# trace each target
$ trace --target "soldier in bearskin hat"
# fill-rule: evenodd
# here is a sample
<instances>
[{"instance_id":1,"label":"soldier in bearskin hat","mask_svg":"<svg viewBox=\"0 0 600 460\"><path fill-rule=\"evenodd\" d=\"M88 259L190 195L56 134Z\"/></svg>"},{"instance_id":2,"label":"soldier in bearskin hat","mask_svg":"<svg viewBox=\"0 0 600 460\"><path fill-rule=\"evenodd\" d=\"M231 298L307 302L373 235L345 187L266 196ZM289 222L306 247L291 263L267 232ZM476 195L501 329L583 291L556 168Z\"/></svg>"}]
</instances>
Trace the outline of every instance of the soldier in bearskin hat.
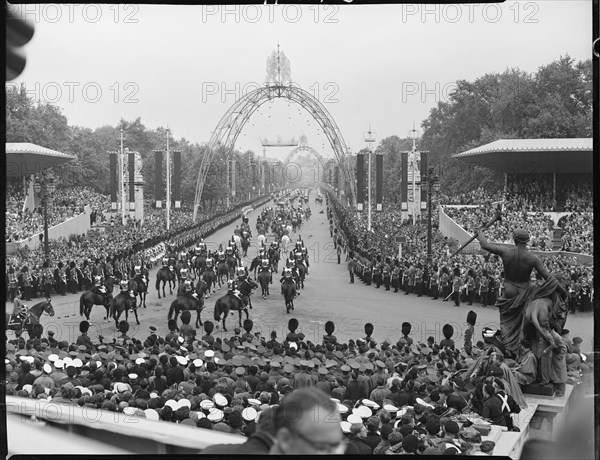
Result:
<instances>
[{"instance_id":1,"label":"soldier in bearskin hat","mask_svg":"<svg viewBox=\"0 0 600 460\"><path fill-rule=\"evenodd\" d=\"M443 338L440 342L440 346L441 348L446 347L450 347L453 351L455 347L455 345L454 341L450 338L453 336L454 332L453 326L449 324L445 324L442 329L442 333L444 336L444 340Z\"/></svg>"},{"instance_id":2,"label":"soldier in bearskin hat","mask_svg":"<svg viewBox=\"0 0 600 460\"><path fill-rule=\"evenodd\" d=\"M331 344L336 345L337 343L337 339L333 334L335 327L334 323L331 321L327 321L325 325L325 329L326 335L323 336L323 345Z\"/></svg>"},{"instance_id":3,"label":"soldier in bearskin hat","mask_svg":"<svg viewBox=\"0 0 600 460\"><path fill-rule=\"evenodd\" d=\"M286 342L298 342L298 335L296 331L299 326L299 321L295 318L291 318L288 322L288 328L289 332L286 337Z\"/></svg>"},{"instance_id":4,"label":"soldier in bearskin hat","mask_svg":"<svg viewBox=\"0 0 600 460\"><path fill-rule=\"evenodd\" d=\"M477 313L472 310L468 312L466 320L468 325L464 335L464 348L467 354L471 355L473 344L474 327L476 323L477 317Z\"/></svg>"},{"instance_id":5,"label":"soldier in bearskin hat","mask_svg":"<svg viewBox=\"0 0 600 460\"><path fill-rule=\"evenodd\" d=\"M79 345L84 345L88 348L92 348L92 342L90 338L87 334L88 331L90 326L89 322L84 320L80 322L79 329L81 334L77 339L76 344Z\"/></svg>"}]
</instances>

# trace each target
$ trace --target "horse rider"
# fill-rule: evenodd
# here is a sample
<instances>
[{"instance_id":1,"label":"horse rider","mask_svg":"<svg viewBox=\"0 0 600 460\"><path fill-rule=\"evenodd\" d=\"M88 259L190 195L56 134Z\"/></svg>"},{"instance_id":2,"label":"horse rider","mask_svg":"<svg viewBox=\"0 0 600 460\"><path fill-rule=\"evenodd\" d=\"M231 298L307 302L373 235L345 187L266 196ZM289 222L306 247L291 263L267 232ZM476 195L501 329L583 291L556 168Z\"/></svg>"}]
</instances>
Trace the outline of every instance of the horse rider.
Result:
<instances>
[{"instance_id":1,"label":"horse rider","mask_svg":"<svg viewBox=\"0 0 600 460\"><path fill-rule=\"evenodd\" d=\"M194 287L192 280L188 279L185 279L181 285L179 287L177 294L179 296L190 296L199 301L200 300L198 295Z\"/></svg>"},{"instance_id":2,"label":"horse rider","mask_svg":"<svg viewBox=\"0 0 600 460\"><path fill-rule=\"evenodd\" d=\"M214 260L212 256L213 255L209 253L207 256L205 264L205 271L208 270L213 271L214 274Z\"/></svg>"},{"instance_id":3,"label":"horse rider","mask_svg":"<svg viewBox=\"0 0 600 460\"><path fill-rule=\"evenodd\" d=\"M227 289L227 294L231 297L235 297L241 301L240 293L237 288L237 284L235 280L231 279L232 280L228 280L227 285L228 291Z\"/></svg>"},{"instance_id":4,"label":"horse rider","mask_svg":"<svg viewBox=\"0 0 600 460\"><path fill-rule=\"evenodd\" d=\"M236 269L236 274L238 283L240 283L247 280L248 274L247 267L239 266Z\"/></svg>"},{"instance_id":5,"label":"horse rider","mask_svg":"<svg viewBox=\"0 0 600 460\"><path fill-rule=\"evenodd\" d=\"M96 258L95 261L94 268L93 266L92 274L94 277L99 276L104 280L105 276L104 269L99 258Z\"/></svg>"},{"instance_id":6,"label":"horse rider","mask_svg":"<svg viewBox=\"0 0 600 460\"><path fill-rule=\"evenodd\" d=\"M98 294L102 295L105 301L105 304L108 305L109 300L110 300L108 295L106 295L108 292L104 284L102 277L98 275L97 274L94 278L94 285L91 291L97 294Z\"/></svg>"},{"instance_id":7,"label":"horse rider","mask_svg":"<svg viewBox=\"0 0 600 460\"><path fill-rule=\"evenodd\" d=\"M259 270L259 274L262 273L269 273L270 277L270 283L272 283L272 268L271 270L270 262L268 258L265 258L261 259L261 262Z\"/></svg>"},{"instance_id":8,"label":"horse rider","mask_svg":"<svg viewBox=\"0 0 600 460\"><path fill-rule=\"evenodd\" d=\"M120 283L120 287L121 293L122 293L126 292L132 299L136 299L135 298L133 290L130 290L128 281L124 279Z\"/></svg>"},{"instance_id":9,"label":"horse rider","mask_svg":"<svg viewBox=\"0 0 600 460\"><path fill-rule=\"evenodd\" d=\"M289 283L290 281L295 282L294 279L293 269L288 267L285 267L283 271L282 278L280 279L281 287L281 291L282 295L284 294L283 289L283 287L285 283Z\"/></svg>"},{"instance_id":10,"label":"horse rider","mask_svg":"<svg viewBox=\"0 0 600 460\"><path fill-rule=\"evenodd\" d=\"M15 298L13 302L13 310L11 320L9 325L16 324L23 325L27 317L28 308L26 304L22 300L23 290L19 289L16 294Z\"/></svg>"},{"instance_id":11,"label":"horse rider","mask_svg":"<svg viewBox=\"0 0 600 460\"><path fill-rule=\"evenodd\" d=\"M217 259L218 263L221 262L225 262L226 260L226 255L222 248L222 245L219 245L219 248L217 254Z\"/></svg>"},{"instance_id":12,"label":"horse rider","mask_svg":"<svg viewBox=\"0 0 600 460\"><path fill-rule=\"evenodd\" d=\"M241 232L242 231L238 228L236 228L232 237L232 241L231 241L236 248L240 246L241 240L240 236Z\"/></svg>"}]
</instances>

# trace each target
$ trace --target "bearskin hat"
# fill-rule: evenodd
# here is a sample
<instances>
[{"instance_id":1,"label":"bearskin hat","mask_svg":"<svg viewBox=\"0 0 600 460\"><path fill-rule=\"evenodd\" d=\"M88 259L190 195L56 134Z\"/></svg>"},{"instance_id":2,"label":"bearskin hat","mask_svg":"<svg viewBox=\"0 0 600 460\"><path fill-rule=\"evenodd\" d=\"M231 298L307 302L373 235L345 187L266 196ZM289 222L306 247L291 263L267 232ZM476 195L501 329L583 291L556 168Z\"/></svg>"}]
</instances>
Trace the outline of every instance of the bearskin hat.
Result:
<instances>
[{"instance_id":1,"label":"bearskin hat","mask_svg":"<svg viewBox=\"0 0 600 460\"><path fill-rule=\"evenodd\" d=\"M299 323L297 319L295 318L291 318L288 322L288 328L290 331L291 332L295 332L299 325Z\"/></svg>"},{"instance_id":2,"label":"bearskin hat","mask_svg":"<svg viewBox=\"0 0 600 460\"><path fill-rule=\"evenodd\" d=\"M207 334L211 334L214 329L214 323L211 321L205 321L204 324L204 330Z\"/></svg>"},{"instance_id":3,"label":"bearskin hat","mask_svg":"<svg viewBox=\"0 0 600 460\"><path fill-rule=\"evenodd\" d=\"M188 310L184 310L181 314L181 320L183 324L189 324L189 323L191 319L191 312Z\"/></svg>"},{"instance_id":4,"label":"bearskin hat","mask_svg":"<svg viewBox=\"0 0 600 460\"><path fill-rule=\"evenodd\" d=\"M126 321L122 320L119 324L119 332L121 332L123 334L127 333L129 329L129 323Z\"/></svg>"},{"instance_id":5,"label":"bearskin hat","mask_svg":"<svg viewBox=\"0 0 600 460\"><path fill-rule=\"evenodd\" d=\"M401 328L403 335L408 335L411 331L411 324L408 322L403 322Z\"/></svg>"},{"instance_id":6,"label":"bearskin hat","mask_svg":"<svg viewBox=\"0 0 600 460\"><path fill-rule=\"evenodd\" d=\"M371 323L366 323L364 326L364 330L366 335L369 337L372 335L374 328L373 324Z\"/></svg>"},{"instance_id":7,"label":"bearskin hat","mask_svg":"<svg viewBox=\"0 0 600 460\"><path fill-rule=\"evenodd\" d=\"M84 320L80 322L79 329L81 333L87 333L89 329L90 325L88 321Z\"/></svg>"},{"instance_id":8,"label":"bearskin hat","mask_svg":"<svg viewBox=\"0 0 600 460\"><path fill-rule=\"evenodd\" d=\"M468 324L474 326L476 322L477 318L476 312L472 311L472 310L468 312L466 321L467 321Z\"/></svg>"},{"instance_id":9,"label":"bearskin hat","mask_svg":"<svg viewBox=\"0 0 600 460\"><path fill-rule=\"evenodd\" d=\"M327 334L332 334L334 331L335 330L335 326L333 322L331 321L327 321L325 325L325 330Z\"/></svg>"},{"instance_id":10,"label":"bearskin hat","mask_svg":"<svg viewBox=\"0 0 600 460\"><path fill-rule=\"evenodd\" d=\"M244 330L248 333L251 332L251 331L253 327L253 321L249 319L245 319L243 325Z\"/></svg>"},{"instance_id":11,"label":"bearskin hat","mask_svg":"<svg viewBox=\"0 0 600 460\"><path fill-rule=\"evenodd\" d=\"M178 330L177 324L176 320L172 319L169 319L171 320L168 320L168 327L170 331L173 331Z\"/></svg>"},{"instance_id":12,"label":"bearskin hat","mask_svg":"<svg viewBox=\"0 0 600 460\"><path fill-rule=\"evenodd\" d=\"M454 331L453 327L449 324L445 324L442 329L442 332L444 336L446 339L450 339L454 333Z\"/></svg>"}]
</instances>

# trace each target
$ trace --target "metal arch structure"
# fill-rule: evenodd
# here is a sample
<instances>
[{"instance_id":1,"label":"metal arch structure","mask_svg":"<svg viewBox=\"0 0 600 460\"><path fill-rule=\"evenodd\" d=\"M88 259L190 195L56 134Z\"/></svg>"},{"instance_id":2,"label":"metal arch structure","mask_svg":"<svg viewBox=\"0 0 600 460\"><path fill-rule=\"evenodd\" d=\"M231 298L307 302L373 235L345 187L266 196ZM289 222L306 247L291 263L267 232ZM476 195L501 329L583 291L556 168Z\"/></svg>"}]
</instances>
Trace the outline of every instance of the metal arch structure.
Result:
<instances>
[{"instance_id":1,"label":"metal arch structure","mask_svg":"<svg viewBox=\"0 0 600 460\"><path fill-rule=\"evenodd\" d=\"M293 149L286 157L284 163L289 163L294 155L298 153L305 152L311 153L318 161L321 167L325 168L326 163L324 158L313 148L308 145L300 145Z\"/></svg>"},{"instance_id":2,"label":"metal arch structure","mask_svg":"<svg viewBox=\"0 0 600 460\"><path fill-rule=\"evenodd\" d=\"M221 146L227 151L232 151L239 134L253 113L262 105L277 98L283 98L298 103L310 113L324 132L332 148L346 184L349 184L350 203L355 207L356 191L356 185L351 175L350 164L346 157L347 147L343 137L337 125L325 107L312 95L298 86L278 84L269 84L263 87L258 88L244 95L235 102L222 117L213 133L201 162L196 186L193 219L196 220L207 175L217 148Z\"/></svg>"}]
</instances>

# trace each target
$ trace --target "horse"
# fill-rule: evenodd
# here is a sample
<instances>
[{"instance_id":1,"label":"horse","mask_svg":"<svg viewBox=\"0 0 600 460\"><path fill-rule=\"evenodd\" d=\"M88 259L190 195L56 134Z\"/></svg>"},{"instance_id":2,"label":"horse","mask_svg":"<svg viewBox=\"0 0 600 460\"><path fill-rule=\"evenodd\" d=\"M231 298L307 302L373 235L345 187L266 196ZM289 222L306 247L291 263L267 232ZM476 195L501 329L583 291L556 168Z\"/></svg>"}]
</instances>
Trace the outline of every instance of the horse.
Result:
<instances>
[{"instance_id":1,"label":"horse","mask_svg":"<svg viewBox=\"0 0 600 460\"><path fill-rule=\"evenodd\" d=\"M40 324L40 318L43 313L47 313L51 317L55 316L55 311L51 303L51 298L34 305L28 309L24 319L22 322L19 317L14 317L12 314L6 313L6 330L21 331L25 329L30 337L32 337L32 330L35 324Z\"/></svg>"},{"instance_id":2,"label":"horse","mask_svg":"<svg viewBox=\"0 0 600 460\"><path fill-rule=\"evenodd\" d=\"M248 277L247 277L238 284L238 289L241 294L247 299L249 308L252 309L251 296L253 290L259 287L255 281Z\"/></svg>"},{"instance_id":3,"label":"horse","mask_svg":"<svg viewBox=\"0 0 600 460\"><path fill-rule=\"evenodd\" d=\"M294 309L294 305L293 301L297 293L296 288L296 283L292 281L286 280L283 283L282 288L284 296L286 309L287 313Z\"/></svg>"},{"instance_id":4,"label":"horse","mask_svg":"<svg viewBox=\"0 0 600 460\"><path fill-rule=\"evenodd\" d=\"M109 303L112 299L112 295L109 290L106 294L97 293L91 290L88 290L80 296L80 316L85 315L89 322L91 310L94 305L103 305L106 310L106 315L104 318L105 320L109 320Z\"/></svg>"},{"instance_id":5,"label":"horse","mask_svg":"<svg viewBox=\"0 0 600 460\"><path fill-rule=\"evenodd\" d=\"M272 274L267 271L260 271L258 275L258 280L260 284L262 292L261 293L262 297L266 300L268 295L270 295L269 288L269 284L272 284Z\"/></svg>"},{"instance_id":6,"label":"horse","mask_svg":"<svg viewBox=\"0 0 600 460\"><path fill-rule=\"evenodd\" d=\"M132 298L128 292L121 292L110 301L109 308L109 317L114 317L116 327L118 328L120 315L125 311L126 316L125 321L128 322L128 313L129 309L132 309L135 315L137 325L140 324L137 313L137 303L136 298Z\"/></svg>"},{"instance_id":7,"label":"horse","mask_svg":"<svg viewBox=\"0 0 600 460\"><path fill-rule=\"evenodd\" d=\"M256 277L256 270L259 266L260 268L261 260L259 256L256 256L256 257L252 259L249 269L250 274L251 273L253 272L254 274L255 279Z\"/></svg>"},{"instance_id":8,"label":"horse","mask_svg":"<svg viewBox=\"0 0 600 460\"><path fill-rule=\"evenodd\" d=\"M133 279L136 285L134 290L136 296L139 295L140 299L140 305L143 305L144 309L146 306L145 301L148 289L148 279L145 275L141 275L137 274Z\"/></svg>"},{"instance_id":9,"label":"horse","mask_svg":"<svg viewBox=\"0 0 600 460\"><path fill-rule=\"evenodd\" d=\"M162 282L163 297L166 297L165 290L165 286L168 281L170 290L170 295L174 294L173 293L173 289L176 284L176 274L168 267L161 267L157 273L156 288L158 292L158 298L161 299L160 292L160 283Z\"/></svg>"},{"instance_id":10,"label":"horse","mask_svg":"<svg viewBox=\"0 0 600 460\"><path fill-rule=\"evenodd\" d=\"M223 283L223 276L225 276L227 282L230 278L230 272L228 264L226 260L221 260L223 261L218 261L217 266L217 279L219 283L219 287L221 287Z\"/></svg>"},{"instance_id":11,"label":"horse","mask_svg":"<svg viewBox=\"0 0 600 460\"><path fill-rule=\"evenodd\" d=\"M202 253L194 258L192 264L197 276L200 276L204 271L206 263L207 256L206 253Z\"/></svg>"},{"instance_id":12,"label":"horse","mask_svg":"<svg viewBox=\"0 0 600 460\"><path fill-rule=\"evenodd\" d=\"M241 240L241 245L243 253L243 257L247 257L247 255L248 249L250 245L250 241L249 237L247 238L243 237L245 236L243 234Z\"/></svg>"},{"instance_id":13,"label":"horse","mask_svg":"<svg viewBox=\"0 0 600 460\"><path fill-rule=\"evenodd\" d=\"M168 314L169 321L175 313L174 319L177 320L180 312L184 310L196 310L197 314L196 325L197 328L203 325L200 316L201 312L204 307L204 301L201 296L197 301L193 296L189 295L182 296L178 296L171 304Z\"/></svg>"},{"instance_id":14,"label":"horse","mask_svg":"<svg viewBox=\"0 0 600 460\"><path fill-rule=\"evenodd\" d=\"M271 267L272 270L276 273L278 273L278 266L280 259L280 252L277 250L273 250L270 255L269 260Z\"/></svg>"},{"instance_id":15,"label":"horse","mask_svg":"<svg viewBox=\"0 0 600 460\"><path fill-rule=\"evenodd\" d=\"M212 268L205 268L204 272L202 276L202 280L206 283L207 288L206 286L207 297L210 297L211 293L211 289L213 293L214 292L215 292L214 286L215 286L217 276Z\"/></svg>"},{"instance_id":16,"label":"horse","mask_svg":"<svg viewBox=\"0 0 600 460\"><path fill-rule=\"evenodd\" d=\"M298 262L297 265L297 271L298 275L297 280L298 287L304 289L304 282L306 274L307 269L303 262Z\"/></svg>"},{"instance_id":17,"label":"horse","mask_svg":"<svg viewBox=\"0 0 600 460\"><path fill-rule=\"evenodd\" d=\"M198 281L195 288L196 293L200 296L206 298L206 297L208 290L208 285L202 278L198 278Z\"/></svg>"},{"instance_id":18,"label":"horse","mask_svg":"<svg viewBox=\"0 0 600 460\"><path fill-rule=\"evenodd\" d=\"M242 309L246 315L247 320L249 317L248 309L239 298L227 294L216 300L214 314L214 318L217 323L216 326L218 329L218 324L222 318L223 327L223 331L227 331L225 323L227 317L230 311L234 310L238 310L239 314L239 327L242 328Z\"/></svg>"},{"instance_id":19,"label":"horse","mask_svg":"<svg viewBox=\"0 0 600 460\"><path fill-rule=\"evenodd\" d=\"M228 255L226 261L227 259L227 264L229 271L228 280L233 279L235 275L235 271L238 265L238 259L233 255Z\"/></svg>"}]
</instances>

